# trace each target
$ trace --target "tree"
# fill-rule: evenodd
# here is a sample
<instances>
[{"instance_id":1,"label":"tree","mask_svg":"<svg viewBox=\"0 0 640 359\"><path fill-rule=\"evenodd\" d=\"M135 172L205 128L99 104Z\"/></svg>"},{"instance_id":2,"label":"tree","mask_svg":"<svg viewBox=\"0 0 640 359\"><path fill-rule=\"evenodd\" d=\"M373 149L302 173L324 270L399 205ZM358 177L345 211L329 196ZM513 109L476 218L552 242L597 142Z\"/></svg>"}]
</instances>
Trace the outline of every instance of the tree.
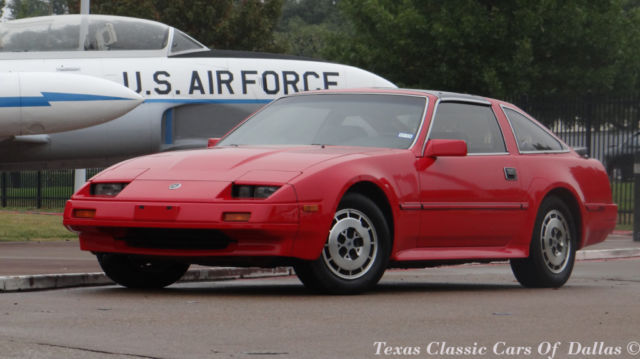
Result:
<instances>
[{"instance_id":1,"label":"tree","mask_svg":"<svg viewBox=\"0 0 640 359\"><path fill-rule=\"evenodd\" d=\"M283 49L275 43L273 33L281 12L283 0L218 0L214 1L206 0L122 0L118 1L102 0L91 0L91 10L92 14L105 14L138 17L162 22L175 27L189 34L206 45L215 48L278 52ZM69 0L71 12L79 12L79 2Z\"/></svg>"},{"instance_id":2,"label":"tree","mask_svg":"<svg viewBox=\"0 0 640 359\"><path fill-rule=\"evenodd\" d=\"M640 64L637 60L640 50L640 14L637 5L631 4L631 0L580 0L566 1L542 0L533 2L526 0L341 0L338 4L348 20L347 26L332 35L323 55L328 58L362 67L382 75L402 86L443 89L501 97L521 95L599 93L622 92L640 88Z\"/></svg>"},{"instance_id":3,"label":"tree","mask_svg":"<svg viewBox=\"0 0 640 359\"><path fill-rule=\"evenodd\" d=\"M335 24L342 19L339 9L337 5L337 0L286 0L283 5L282 12L281 25L285 25L289 20L297 18L306 24L311 25L317 25L330 23Z\"/></svg>"},{"instance_id":4,"label":"tree","mask_svg":"<svg viewBox=\"0 0 640 359\"><path fill-rule=\"evenodd\" d=\"M68 0L13 0L6 5L11 12L11 19L17 19L38 16L43 16L55 14L63 14L68 12L68 6L67 4ZM4 0L3 2L3 8L4 6Z\"/></svg>"},{"instance_id":5,"label":"tree","mask_svg":"<svg viewBox=\"0 0 640 359\"><path fill-rule=\"evenodd\" d=\"M278 25L276 36L277 41L285 48L286 52L295 55L310 57L321 57L329 43L330 35L339 29L343 20L342 14L338 8L336 0L286 0L283 5L282 12L282 16Z\"/></svg>"}]
</instances>

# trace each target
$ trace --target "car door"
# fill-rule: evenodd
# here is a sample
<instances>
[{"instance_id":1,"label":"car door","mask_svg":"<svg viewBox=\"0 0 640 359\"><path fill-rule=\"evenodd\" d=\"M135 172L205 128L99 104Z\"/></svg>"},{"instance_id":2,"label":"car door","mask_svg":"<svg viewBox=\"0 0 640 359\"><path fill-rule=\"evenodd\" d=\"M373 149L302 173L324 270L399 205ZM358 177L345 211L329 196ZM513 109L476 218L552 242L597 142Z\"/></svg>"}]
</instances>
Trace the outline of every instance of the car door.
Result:
<instances>
[{"instance_id":1,"label":"car door","mask_svg":"<svg viewBox=\"0 0 640 359\"><path fill-rule=\"evenodd\" d=\"M421 232L418 247L503 247L519 232L524 222L527 206L526 197L519 180L518 159L508 153L498 121L489 103L459 101L439 101L429 130L428 139L459 139L467 142L467 156L443 156L435 158L424 158L425 165L419 168L421 212Z\"/></svg>"}]
</instances>

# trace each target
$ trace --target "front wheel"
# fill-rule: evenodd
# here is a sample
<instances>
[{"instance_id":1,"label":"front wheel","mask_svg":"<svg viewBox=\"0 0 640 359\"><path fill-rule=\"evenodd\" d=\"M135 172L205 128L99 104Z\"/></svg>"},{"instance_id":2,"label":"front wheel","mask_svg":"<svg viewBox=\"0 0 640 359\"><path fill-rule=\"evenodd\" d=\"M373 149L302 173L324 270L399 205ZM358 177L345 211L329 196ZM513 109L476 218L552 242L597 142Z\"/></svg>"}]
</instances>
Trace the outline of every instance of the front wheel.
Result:
<instances>
[{"instance_id":1,"label":"front wheel","mask_svg":"<svg viewBox=\"0 0 640 359\"><path fill-rule=\"evenodd\" d=\"M368 290L375 286L382 276L388 264L391 242L387 223L382 212L372 200L358 193L348 193L342 200L335 214L322 252L319 258L313 261L303 261L294 266L296 273L306 287L319 291L333 293L357 293Z\"/></svg>"},{"instance_id":2,"label":"front wheel","mask_svg":"<svg viewBox=\"0 0 640 359\"><path fill-rule=\"evenodd\" d=\"M106 253L99 253L97 256L99 263L107 276L115 282L123 286L130 288L162 288L174 283L180 279L185 274L189 267L189 264L159 259L150 259L143 257L131 255Z\"/></svg>"},{"instance_id":3,"label":"front wheel","mask_svg":"<svg viewBox=\"0 0 640 359\"><path fill-rule=\"evenodd\" d=\"M565 203L557 197L549 197L543 201L538 212L530 245L530 253L528 258L511 259L512 270L518 281L525 287L560 287L566 283L570 276L574 265L577 239L575 226L572 215Z\"/></svg>"}]
</instances>

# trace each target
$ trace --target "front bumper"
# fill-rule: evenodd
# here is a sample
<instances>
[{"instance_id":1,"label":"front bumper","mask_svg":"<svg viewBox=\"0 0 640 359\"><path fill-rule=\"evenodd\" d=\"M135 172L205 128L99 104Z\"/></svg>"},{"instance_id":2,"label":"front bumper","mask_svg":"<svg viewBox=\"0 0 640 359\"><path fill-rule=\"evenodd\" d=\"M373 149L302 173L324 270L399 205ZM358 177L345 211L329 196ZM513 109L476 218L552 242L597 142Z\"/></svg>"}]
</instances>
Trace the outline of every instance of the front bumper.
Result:
<instances>
[{"instance_id":1,"label":"front bumper","mask_svg":"<svg viewBox=\"0 0 640 359\"><path fill-rule=\"evenodd\" d=\"M306 213L302 213L302 205L298 203L270 203L258 201L246 201L242 203L230 203L223 201L211 203L188 203L71 199L66 204L63 223L69 229L79 233L81 249L89 251L175 257L292 257L304 259L313 259L319 254L307 249L321 247L322 243L309 246L302 244L294 254L294 242L298 238L305 242L323 241L326 235L318 235L321 221ZM224 213L251 213L247 222L228 222L223 220ZM74 216L75 210L95 210L94 218L79 218ZM180 237L185 234L193 240L187 243L180 243Z\"/></svg>"}]
</instances>

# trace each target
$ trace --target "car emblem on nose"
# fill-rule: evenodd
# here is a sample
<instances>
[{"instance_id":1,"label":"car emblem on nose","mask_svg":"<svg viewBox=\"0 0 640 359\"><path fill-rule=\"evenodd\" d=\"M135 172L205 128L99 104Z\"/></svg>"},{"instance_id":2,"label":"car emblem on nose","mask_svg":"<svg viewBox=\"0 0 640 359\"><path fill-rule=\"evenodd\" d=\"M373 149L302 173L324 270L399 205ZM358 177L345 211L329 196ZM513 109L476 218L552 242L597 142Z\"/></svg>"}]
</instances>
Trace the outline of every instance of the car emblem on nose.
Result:
<instances>
[{"instance_id":1,"label":"car emblem on nose","mask_svg":"<svg viewBox=\"0 0 640 359\"><path fill-rule=\"evenodd\" d=\"M169 190L174 190L178 189L182 186L181 183L174 183L169 186Z\"/></svg>"}]
</instances>

